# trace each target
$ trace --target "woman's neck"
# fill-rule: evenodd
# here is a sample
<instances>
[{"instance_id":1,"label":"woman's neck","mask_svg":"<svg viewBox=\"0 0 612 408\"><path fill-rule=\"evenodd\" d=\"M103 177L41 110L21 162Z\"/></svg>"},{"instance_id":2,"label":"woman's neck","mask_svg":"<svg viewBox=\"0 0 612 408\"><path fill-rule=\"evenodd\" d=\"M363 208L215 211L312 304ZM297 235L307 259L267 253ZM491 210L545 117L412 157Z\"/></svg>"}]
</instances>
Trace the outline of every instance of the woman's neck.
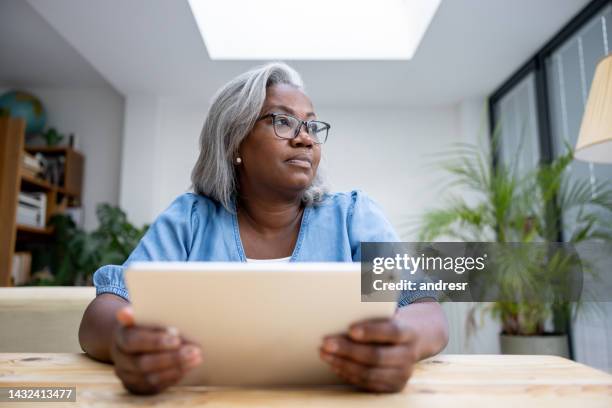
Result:
<instances>
[{"instance_id":1,"label":"woman's neck","mask_svg":"<svg viewBox=\"0 0 612 408\"><path fill-rule=\"evenodd\" d=\"M272 233L294 228L296 224L300 222L300 217L303 211L303 207L299 198L292 200L283 201L267 198L247 199L243 197L237 199L237 207L239 219L244 222L248 223L252 228L261 233Z\"/></svg>"}]
</instances>

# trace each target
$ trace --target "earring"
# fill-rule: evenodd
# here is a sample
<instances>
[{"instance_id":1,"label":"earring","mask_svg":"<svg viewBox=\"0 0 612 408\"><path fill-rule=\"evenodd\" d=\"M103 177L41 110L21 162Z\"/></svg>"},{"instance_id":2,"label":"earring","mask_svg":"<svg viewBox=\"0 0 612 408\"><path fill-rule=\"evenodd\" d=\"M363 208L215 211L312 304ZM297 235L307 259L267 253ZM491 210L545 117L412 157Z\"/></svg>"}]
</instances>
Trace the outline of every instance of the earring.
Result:
<instances>
[{"instance_id":1,"label":"earring","mask_svg":"<svg viewBox=\"0 0 612 408\"><path fill-rule=\"evenodd\" d=\"M236 164L240 164L242 163L242 159L239 157L237 157L236 160Z\"/></svg>"}]
</instances>

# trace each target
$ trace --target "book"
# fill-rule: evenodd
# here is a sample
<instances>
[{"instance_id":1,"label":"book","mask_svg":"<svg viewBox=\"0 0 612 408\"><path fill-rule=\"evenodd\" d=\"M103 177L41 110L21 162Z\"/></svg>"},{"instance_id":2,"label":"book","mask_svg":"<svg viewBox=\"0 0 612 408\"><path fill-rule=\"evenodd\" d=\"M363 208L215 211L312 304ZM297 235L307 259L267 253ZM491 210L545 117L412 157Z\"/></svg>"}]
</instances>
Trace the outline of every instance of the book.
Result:
<instances>
[{"instance_id":1,"label":"book","mask_svg":"<svg viewBox=\"0 0 612 408\"><path fill-rule=\"evenodd\" d=\"M34 171L28 168L24 167L22 167L21 170L21 174L24 175L29 176L32 178L39 179L37 180L45 181L40 172Z\"/></svg>"},{"instance_id":2,"label":"book","mask_svg":"<svg viewBox=\"0 0 612 408\"><path fill-rule=\"evenodd\" d=\"M42 168L40 161L33 155L27 152L24 152L23 159L23 163L28 167L40 169Z\"/></svg>"},{"instance_id":3,"label":"book","mask_svg":"<svg viewBox=\"0 0 612 408\"><path fill-rule=\"evenodd\" d=\"M18 197L17 218L17 223L35 227L44 228L46 223L46 194L41 192L31 192L33 193L20 192Z\"/></svg>"},{"instance_id":4,"label":"book","mask_svg":"<svg viewBox=\"0 0 612 408\"><path fill-rule=\"evenodd\" d=\"M14 286L23 285L29 282L30 278L31 270L31 264L32 258L30 252L22 251L18 252L15 252L13 256L13 261L11 275L12 281Z\"/></svg>"},{"instance_id":5,"label":"book","mask_svg":"<svg viewBox=\"0 0 612 408\"><path fill-rule=\"evenodd\" d=\"M41 161L36 157L26 152L24 152L22 164L22 167L33 171L38 173L42 172L43 168Z\"/></svg>"}]
</instances>

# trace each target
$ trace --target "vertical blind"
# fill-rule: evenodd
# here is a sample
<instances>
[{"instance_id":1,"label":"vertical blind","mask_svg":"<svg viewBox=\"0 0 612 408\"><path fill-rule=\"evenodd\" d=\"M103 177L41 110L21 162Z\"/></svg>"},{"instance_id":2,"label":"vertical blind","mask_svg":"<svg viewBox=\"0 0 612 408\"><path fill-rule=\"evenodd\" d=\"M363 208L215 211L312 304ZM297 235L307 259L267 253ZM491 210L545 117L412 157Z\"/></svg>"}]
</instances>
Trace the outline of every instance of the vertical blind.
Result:
<instances>
[{"instance_id":1,"label":"vertical blind","mask_svg":"<svg viewBox=\"0 0 612 408\"><path fill-rule=\"evenodd\" d=\"M514 171L515 175L521 176L535 168L540 160L539 135L538 130L538 119L536 107L535 76L531 72L521 81L496 104L496 115L498 122L497 134L499 145L498 157L503 164Z\"/></svg>"}]
</instances>

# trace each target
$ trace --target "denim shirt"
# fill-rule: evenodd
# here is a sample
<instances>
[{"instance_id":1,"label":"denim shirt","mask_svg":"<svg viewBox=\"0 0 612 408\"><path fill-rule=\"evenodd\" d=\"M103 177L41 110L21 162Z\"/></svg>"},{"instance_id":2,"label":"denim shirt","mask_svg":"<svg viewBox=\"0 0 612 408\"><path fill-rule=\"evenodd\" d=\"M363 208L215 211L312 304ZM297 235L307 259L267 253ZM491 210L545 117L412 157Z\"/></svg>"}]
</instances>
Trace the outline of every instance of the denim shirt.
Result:
<instances>
[{"instance_id":1,"label":"denim shirt","mask_svg":"<svg viewBox=\"0 0 612 408\"><path fill-rule=\"evenodd\" d=\"M219 203L207 197L192 193L185 193L177 198L153 223L137 246L122 266L114 265L103 266L95 272L93 279L97 294L112 293L129 301L129 296L123 277L125 267L134 261L212 261L247 262L240 236L236 214L228 211ZM379 206L362 192L357 190L352 192L327 194L321 204L305 206L298 237L289 262L359 262L361 258L360 242L398 242L399 238ZM404 306L421 297L433 297L427 292L402 293L398 306Z\"/></svg>"}]
</instances>

